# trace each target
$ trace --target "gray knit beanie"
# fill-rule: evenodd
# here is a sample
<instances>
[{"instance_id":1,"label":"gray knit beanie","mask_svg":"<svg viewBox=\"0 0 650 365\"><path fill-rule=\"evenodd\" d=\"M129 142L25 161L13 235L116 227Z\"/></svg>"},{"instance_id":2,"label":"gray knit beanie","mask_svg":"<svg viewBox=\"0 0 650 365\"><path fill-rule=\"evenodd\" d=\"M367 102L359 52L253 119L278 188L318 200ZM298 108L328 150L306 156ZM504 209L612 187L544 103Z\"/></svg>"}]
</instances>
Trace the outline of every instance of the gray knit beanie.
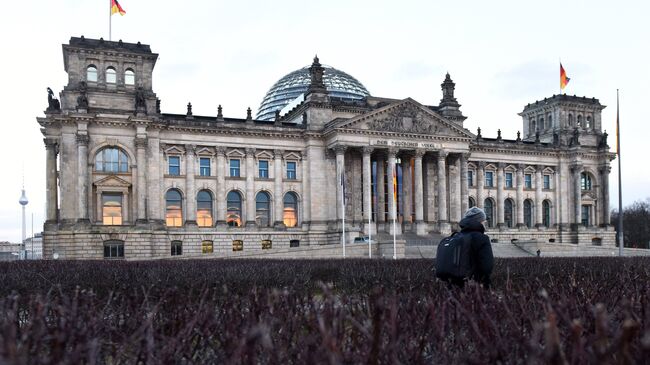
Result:
<instances>
[{"instance_id":1,"label":"gray knit beanie","mask_svg":"<svg viewBox=\"0 0 650 365\"><path fill-rule=\"evenodd\" d=\"M482 222L486 220L487 220L486 214L485 214L484 210L475 206L475 207L470 208L466 213L465 212L464 219L471 221Z\"/></svg>"}]
</instances>

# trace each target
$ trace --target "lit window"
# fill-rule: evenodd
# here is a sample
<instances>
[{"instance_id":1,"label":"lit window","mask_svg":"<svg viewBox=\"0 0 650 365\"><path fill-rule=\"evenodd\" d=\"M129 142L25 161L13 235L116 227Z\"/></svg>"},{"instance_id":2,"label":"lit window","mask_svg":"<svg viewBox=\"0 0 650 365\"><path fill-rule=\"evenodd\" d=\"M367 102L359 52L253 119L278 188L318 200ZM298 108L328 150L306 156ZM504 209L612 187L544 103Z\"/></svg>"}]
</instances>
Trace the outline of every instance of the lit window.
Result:
<instances>
[{"instance_id":1,"label":"lit window","mask_svg":"<svg viewBox=\"0 0 650 365\"><path fill-rule=\"evenodd\" d=\"M260 160L259 163L259 178L267 178L269 177L268 173L268 169L269 165L268 161L264 160Z\"/></svg>"},{"instance_id":2,"label":"lit window","mask_svg":"<svg viewBox=\"0 0 650 365\"><path fill-rule=\"evenodd\" d=\"M102 193L102 219L104 225L122 225L122 194L116 193Z\"/></svg>"},{"instance_id":3,"label":"lit window","mask_svg":"<svg viewBox=\"0 0 650 365\"><path fill-rule=\"evenodd\" d=\"M242 223L241 218L241 213L242 205L241 196L238 192L234 191L230 191L227 196L227 210L226 221L227 225L235 227L240 227Z\"/></svg>"},{"instance_id":4,"label":"lit window","mask_svg":"<svg viewBox=\"0 0 650 365\"><path fill-rule=\"evenodd\" d=\"M487 171L485 173L485 187L493 187L493 172Z\"/></svg>"},{"instance_id":5,"label":"lit window","mask_svg":"<svg viewBox=\"0 0 650 365\"><path fill-rule=\"evenodd\" d=\"M505 173L505 187L508 188L512 188L513 186L513 174L509 172Z\"/></svg>"},{"instance_id":6,"label":"lit window","mask_svg":"<svg viewBox=\"0 0 650 365\"><path fill-rule=\"evenodd\" d=\"M171 256L178 256L182 255L182 241L171 241Z\"/></svg>"},{"instance_id":7,"label":"lit window","mask_svg":"<svg viewBox=\"0 0 650 365\"><path fill-rule=\"evenodd\" d=\"M262 249L271 249L272 247L272 240L262 240L261 242L262 246Z\"/></svg>"},{"instance_id":8,"label":"lit window","mask_svg":"<svg viewBox=\"0 0 650 365\"><path fill-rule=\"evenodd\" d=\"M283 222L286 227L293 227L297 226L297 198L295 194L291 192L285 194L284 199Z\"/></svg>"},{"instance_id":9,"label":"lit window","mask_svg":"<svg viewBox=\"0 0 650 365\"><path fill-rule=\"evenodd\" d=\"M201 249L203 254L213 253L213 241L207 240L205 240L201 242Z\"/></svg>"},{"instance_id":10,"label":"lit window","mask_svg":"<svg viewBox=\"0 0 650 365\"><path fill-rule=\"evenodd\" d=\"M168 159L169 175L178 176L180 175L180 157L178 156L169 156Z\"/></svg>"},{"instance_id":11,"label":"lit window","mask_svg":"<svg viewBox=\"0 0 650 365\"><path fill-rule=\"evenodd\" d=\"M182 210L182 198L180 193L178 190L172 189L167 192L165 197L166 199L166 225L169 227L178 227L182 226L183 221Z\"/></svg>"},{"instance_id":12,"label":"lit window","mask_svg":"<svg viewBox=\"0 0 650 365\"><path fill-rule=\"evenodd\" d=\"M528 189L532 188L532 174L525 174L524 179L524 187Z\"/></svg>"},{"instance_id":13,"label":"lit window","mask_svg":"<svg viewBox=\"0 0 650 365\"><path fill-rule=\"evenodd\" d=\"M230 162L230 176L233 177L240 177L240 160L238 159L231 159Z\"/></svg>"},{"instance_id":14,"label":"lit window","mask_svg":"<svg viewBox=\"0 0 650 365\"><path fill-rule=\"evenodd\" d=\"M106 82L109 83L115 84L117 81L117 75L116 70L112 67L108 67L106 70Z\"/></svg>"},{"instance_id":15,"label":"lit window","mask_svg":"<svg viewBox=\"0 0 650 365\"><path fill-rule=\"evenodd\" d=\"M473 181L473 177L474 175L473 171L469 170L468 170L467 174L468 186L472 186L474 185Z\"/></svg>"},{"instance_id":16,"label":"lit window","mask_svg":"<svg viewBox=\"0 0 650 365\"><path fill-rule=\"evenodd\" d=\"M110 240L104 242L104 258L124 258L124 242L120 240Z\"/></svg>"},{"instance_id":17,"label":"lit window","mask_svg":"<svg viewBox=\"0 0 650 365\"><path fill-rule=\"evenodd\" d=\"M213 222L212 217L212 196L210 192L206 190L201 190L197 195L197 225L200 227L211 227Z\"/></svg>"},{"instance_id":18,"label":"lit window","mask_svg":"<svg viewBox=\"0 0 650 365\"><path fill-rule=\"evenodd\" d=\"M95 158L95 170L99 172L111 172L109 173L128 172L128 158L126 154L120 149L116 147L108 147L103 149L98 152Z\"/></svg>"},{"instance_id":19,"label":"lit window","mask_svg":"<svg viewBox=\"0 0 650 365\"><path fill-rule=\"evenodd\" d=\"M200 158L200 176L209 176L211 175L210 166L210 158Z\"/></svg>"},{"instance_id":20,"label":"lit window","mask_svg":"<svg viewBox=\"0 0 650 365\"><path fill-rule=\"evenodd\" d=\"M233 240L232 243L232 250L235 251L243 251L243 240Z\"/></svg>"},{"instance_id":21,"label":"lit window","mask_svg":"<svg viewBox=\"0 0 650 365\"><path fill-rule=\"evenodd\" d=\"M256 215L255 219L258 226L263 227L268 227L270 224L270 214L269 216L270 208L270 198L268 193L264 192L259 192L256 197Z\"/></svg>"},{"instance_id":22,"label":"lit window","mask_svg":"<svg viewBox=\"0 0 650 365\"><path fill-rule=\"evenodd\" d=\"M133 70L129 69L128 68L125 72L125 84L128 85L134 85L135 83L135 74Z\"/></svg>"},{"instance_id":23,"label":"lit window","mask_svg":"<svg viewBox=\"0 0 650 365\"><path fill-rule=\"evenodd\" d=\"M296 162L287 162L287 179L296 179Z\"/></svg>"},{"instance_id":24,"label":"lit window","mask_svg":"<svg viewBox=\"0 0 650 365\"><path fill-rule=\"evenodd\" d=\"M550 175L544 175L543 178L543 188L546 189L550 189Z\"/></svg>"},{"instance_id":25,"label":"lit window","mask_svg":"<svg viewBox=\"0 0 650 365\"><path fill-rule=\"evenodd\" d=\"M86 78L88 82L97 82L98 78L98 74L97 69L96 67L91 65L87 67L87 73Z\"/></svg>"},{"instance_id":26,"label":"lit window","mask_svg":"<svg viewBox=\"0 0 650 365\"><path fill-rule=\"evenodd\" d=\"M592 188L592 183L591 176L588 174L583 172L581 175L581 189L584 190L591 190Z\"/></svg>"}]
</instances>

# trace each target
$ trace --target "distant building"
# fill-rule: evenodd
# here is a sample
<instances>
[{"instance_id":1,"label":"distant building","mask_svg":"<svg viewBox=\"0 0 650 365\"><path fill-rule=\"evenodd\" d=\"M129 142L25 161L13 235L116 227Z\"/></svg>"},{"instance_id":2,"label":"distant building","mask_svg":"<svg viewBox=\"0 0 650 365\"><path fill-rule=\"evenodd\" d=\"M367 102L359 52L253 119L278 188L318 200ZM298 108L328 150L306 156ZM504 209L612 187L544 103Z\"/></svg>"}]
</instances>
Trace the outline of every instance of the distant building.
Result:
<instances>
[{"instance_id":1,"label":"distant building","mask_svg":"<svg viewBox=\"0 0 650 365\"><path fill-rule=\"evenodd\" d=\"M474 134L464 128L465 118L454 95L455 85L448 73L441 86L442 98L437 106L407 98L400 100L370 95L360 82L344 72L322 66L317 59L307 68L290 73L273 86L262 103L256 120L249 108L244 119L224 117L221 106L215 108L216 116L194 116L190 103L183 114L162 114L151 76L158 56L147 45L80 38L63 45L64 67L69 79L57 100L51 92L45 116L37 119L45 137L47 178L47 216L43 236L44 258L158 258L195 256L221 257L239 250L255 254L277 249L331 247L340 243L344 208L347 239L372 232L380 242L392 239L394 217L397 236L405 242L418 237L435 239L456 229L464 211L474 204L486 210L490 237L501 242L513 240L613 245L614 234L609 215L609 175L612 158L601 123L602 106L597 99L558 95L526 105L521 113L524 132L515 141ZM393 175L397 182L397 202L393 204Z\"/></svg>"},{"instance_id":2,"label":"distant building","mask_svg":"<svg viewBox=\"0 0 650 365\"><path fill-rule=\"evenodd\" d=\"M12 243L5 241L2 242L0 242L0 261L12 261L20 259L21 252L22 248L22 243Z\"/></svg>"},{"instance_id":3,"label":"distant building","mask_svg":"<svg viewBox=\"0 0 650 365\"><path fill-rule=\"evenodd\" d=\"M35 233L34 237L26 238L24 248L25 254L24 252L25 259L41 259L43 251L43 240L42 233Z\"/></svg>"}]
</instances>

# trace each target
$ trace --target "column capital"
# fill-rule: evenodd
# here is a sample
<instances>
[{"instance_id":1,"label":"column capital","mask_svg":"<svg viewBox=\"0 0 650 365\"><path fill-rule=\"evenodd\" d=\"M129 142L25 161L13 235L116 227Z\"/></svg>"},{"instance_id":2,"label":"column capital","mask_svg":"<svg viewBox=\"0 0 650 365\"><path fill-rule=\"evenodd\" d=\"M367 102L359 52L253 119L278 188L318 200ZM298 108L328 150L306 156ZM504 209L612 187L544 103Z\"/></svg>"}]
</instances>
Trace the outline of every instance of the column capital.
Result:
<instances>
[{"instance_id":1,"label":"column capital","mask_svg":"<svg viewBox=\"0 0 650 365\"><path fill-rule=\"evenodd\" d=\"M417 159L422 159L426 151L422 149L416 149L414 153L414 157Z\"/></svg>"},{"instance_id":2,"label":"column capital","mask_svg":"<svg viewBox=\"0 0 650 365\"><path fill-rule=\"evenodd\" d=\"M517 165L517 172L523 172L526 167L526 165L522 163L518 164Z\"/></svg>"},{"instance_id":3,"label":"column capital","mask_svg":"<svg viewBox=\"0 0 650 365\"><path fill-rule=\"evenodd\" d=\"M503 162L499 162L498 164L497 162L497 168L498 170L502 170L505 169L506 165L507 164Z\"/></svg>"},{"instance_id":4,"label":"column capital","mask_svg":"<svg viewBox=\"0 0 650 365\"><path fill-rule=\"evenodd\" d=\"M399 149L394 147L390 147L386 150L387 152L387 157L389 158L391 157L396 158L396 156L399 152Z\"/></svg>"},{"instance_id":5,"label":"column capital","mask_svg":"<svg viewBox=\"0 0 650 365\"><path fill-rule=\"evenodd\" d=\"M194 155L197 147L195 144L189 144L185 145L186 154L190 155Z\"/></svg>"},{"instance_id":6,"label":"column capital","mask_svg":"<svg viewBox=\"0 0 650 365\"><path fill-rule=\"evenodd\" d=\"M89 142L89 137L87 134L83 133L77 133L76 136L76 141L78 145L87 146L88 146Z\"/></svg>"},{"instance_id":7,"label":"column capital","mask_svg":"<svg viewBox=\"0 0 650 365\"><path fill-rule=\"evenodd\" d=\"M362 149L362 153L365 155L370 155L374 150L374 148L369 146L363 146Z\"/></svg>"},{"instance_id":8,"label":"column capital","mask_svg":"<svg viewBox=\"0 0 650 365\"><path fill-rule=\"evenodd\" d=\"M53 149L57 154L58 152L58 148L59 142L58 144L58 139L52 138L44 138L43 141L46 148L47 149Z\"/></svg>"},{"instance_id":9,"label":"column capital","mask_svg":"<svg viewBox=\"0 0 650 365\"><path fill-rule=\"evenodd\" d=\"M459 154L461 159L465 159L463 160L468 161L471 155L471 153L467 152L463 152Z\"/></svg>"},{"instance_id":10,"label":"column capital","mask_svg":"<svg viewBox=\"0 0 650 365\"><path fill-rule=\"evenodd\" d=\"M341 155L345 153L348 147L346 145L340 144L338 144L334 146L333 149L336 155Z\"/></svg>"},{"instance_id":11,"label":"column capital","mask_svg":"<svg viewBox=\"0 0 650 365\"><path fill-rule=\"evenodd\" d=\"M608 166L602 166L598 169L600 173L604 175L612 173L611 172L611 166L607 165Z\"/></svg>"},{"instance_id":12,"label":"column capital","mask_svg":"<svg viewBox=\"0 0 650 365\"><path fill-rule=\"evenodd\" d=\"M249 148L251 147L247 148L246 147L245 152L247 157L254 157L256 150L255 148Z\"/></svg>"},{"instance_id":13,"label":"column capital","mask_svg":"<svg viewBox=\"0 0 650 365\"><path fill-rule=\"evenodd\" d=\"M446 150L439 150L437 156L438 160L443 160L447 157L448 153Z\"/></svg>"},{"instance_id":14,"label":"column capital","mask_svg":"<svg viewBox=\"0 0 650 365\"><path fill-rule=\"evenodd\" d=\"M575 164L570 166L571 170L574 173L581 173L583 171L584 167L582 164Z\"/></svg>"},{"instance_id":15,"label":"column capital","mask_svg":"<svg viewBox=\"0 0 650 365\"><path fill-rule=\"evenodd\" d=\"M307 160L309 157L309 150L310 149L306 148L302 150L301 153L302 160Z\"/></svg>"},{"instance_id":16,"label":"column capital","mask_svg":"<svg viewBox=\"0 0 650 365\"><path fill-rule=\"evenodd\" d=\"M486 162L484 161L479 161L478 160L477 165L479 169L484 169L486 165Z\"/></svg>"},{"instance_id":17,"label":"column capital","mask_svg":"<svg viewBox=\"0 0 650 365\"><path fill-rule=\"evenodd\" d=\"M216 152L217 156L225 156L227 151L227 147L223 146L217 146L216 148Z\"/></svg>"},{"instance_id":18,"label":"column capital","mask_svg":"<svg viewBox=\"0 0 650 365\"><path fill-rule=\"evenodd\" d=\"M541 173L545 167L544 165L538 164L539 165L535 165L536 173Z\"/></svg>"},{"instance_id":19,"label":"column capital","mask_svg":"<svg viewBox=\"0 0 650 365\"><path fill-rule=\"evenodd\" d=\"M275 149L273 150L274 158L277 159L282 159L282 158L284 154L284 150L280 149Z\"/></svg>"},{"instance_id":20,"label":"column capital","mask_svg":"<svg viewBox=\"0 0 650 365\"><path fill-rule=\"evenodd\" d=\"M136 137L134 141L135 143L136 148L146 148L148 144L148 141L146 137Z\"/></svg>"}]
</instances>

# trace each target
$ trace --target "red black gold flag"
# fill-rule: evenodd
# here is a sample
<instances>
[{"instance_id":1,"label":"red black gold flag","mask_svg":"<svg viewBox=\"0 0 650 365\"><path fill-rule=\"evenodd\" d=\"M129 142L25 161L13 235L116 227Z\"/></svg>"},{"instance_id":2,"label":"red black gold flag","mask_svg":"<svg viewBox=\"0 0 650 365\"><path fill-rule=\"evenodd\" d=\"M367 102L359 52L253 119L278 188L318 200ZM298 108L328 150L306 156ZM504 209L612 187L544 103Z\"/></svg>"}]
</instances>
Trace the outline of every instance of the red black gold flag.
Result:
<instances>
[{"instance_id":1,"label":"red black gold flag","mask_svg":"<svg viewBox=\"0 0 650 365\"><path fill-rule=\"evenodd\" d=\"M118 13L122 16L126 14L126 13L122 8L118 2L117 0L111 0L111 15Z\"/></svg>"},{"instance_id":2,"label":"red black gold flag","mask_svg":"<svg viewBox=\"0 0 650 365\"><path fill-rule=\"evenodd\" d=\"M567 77L566 72L563 67L561 63L560 64L560 86L562 91L567 85L571 78Z\"/></svg>"}]
</instances>

